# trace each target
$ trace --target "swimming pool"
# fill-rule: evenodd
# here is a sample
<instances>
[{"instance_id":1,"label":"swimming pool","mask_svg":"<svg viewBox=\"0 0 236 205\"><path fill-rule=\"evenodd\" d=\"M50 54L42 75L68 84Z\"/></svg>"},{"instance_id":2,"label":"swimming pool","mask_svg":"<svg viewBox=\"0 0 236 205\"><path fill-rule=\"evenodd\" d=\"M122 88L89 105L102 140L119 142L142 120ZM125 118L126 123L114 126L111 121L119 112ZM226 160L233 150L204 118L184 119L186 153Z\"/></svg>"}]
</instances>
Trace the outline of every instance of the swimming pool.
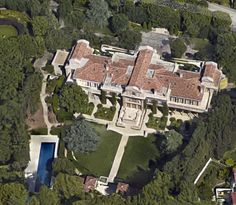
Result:
<instances>
[{"instance_id":1,"label":"swimming pool","mask_svg":"<svg viewBox=\"0 0 236 205\"><path fill-rule=\"evenodd\" d=\"M41 143L40 154L38 165L36 181L35 186L35 192L38 192L40 188L41 185L51 186L50 185L52 173L52 163L54 158L55 144L56 143Z\"/></svg>"}]
</instances>

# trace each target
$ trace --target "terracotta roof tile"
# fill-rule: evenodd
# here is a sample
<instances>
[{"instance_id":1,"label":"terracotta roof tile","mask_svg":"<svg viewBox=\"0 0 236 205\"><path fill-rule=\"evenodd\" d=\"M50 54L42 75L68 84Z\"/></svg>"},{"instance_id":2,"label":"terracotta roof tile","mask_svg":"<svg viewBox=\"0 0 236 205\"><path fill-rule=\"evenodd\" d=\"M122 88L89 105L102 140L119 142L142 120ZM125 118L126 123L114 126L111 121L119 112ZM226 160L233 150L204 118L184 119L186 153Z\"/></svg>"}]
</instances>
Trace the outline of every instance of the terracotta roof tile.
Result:
<instances>
[{"instance_id":1,"label":"terracotta roof tile","mask_svg":"<svg viewBox=\"0 0 236 205\"><path fill-rule=\"evenodd\" d=\"M233 192L231 193L232 205L236 205L236 192Z\"/></svg>"},{"instance_id":2,"label":"terracotta roof tile","mask_svg":"<svg viewBox=\"0 0 236 205\"><path fill-rule=\"evenodd\" d=\"M218 86L220 82L221 74L221 73L218 69L216 64L214 63L209 63L211 62L207 63L206 63L203 75L203 77L208 77L212 78L215 86Z\"/></svg>"},{"instance_id":3,"label":"terracotta roof tile","mask_svg":"<svg viewBox=\"0 0 236 205\"><path fill-rule=\"evenodd\" d=\"M168 70L161 65L151 64L153 54L153 50L147 49L140 50L135 61L134 60L120 59L117 61L112 62L112 60L110 57L98 56L91 54L91 50L87 46L87 44L83 43L78 43L72 56L72 57L81 58L81 56L88 59L87 63L81 68L76 69L74 76L75 78L102 83L103 83L107 75L111 77L111 84L136 86L139 88L146 90L154 90L161 92L165 88L170 88L171 90L170 96L173 96L197 100L201 100L203 96L203 89L201 86L201 77L200 73L182 70L179 69L178 71L174 73ZM203 75L204 76L213 78L215 86L219 86L218 85L220 81L221 73L217 68L216 64L212 63L207 63ZM154 73L152 77L148 77L147 74L148 69L153 69ZM133 67L130 74L127 73L128 66ZM81 49L81 53L79 52Z\"/></svg>"},{"instance_id":4,"label":"terracotta roof tile","mask_svg":"<svg viewBox=\"0 0 236 205\"><path fill-rule=\"evenodd\" d=\"M153 50L147 49L143 49L145 50L140 50L136 60L134 68L129 84L131 86L135 86L139 88L142 88L145 80L144 78L146 75L148 69L151 62L151 61L153 54Z\"/></svg>"},{"instance_id":5,"label":"terracotta roof tile","mask_svg":"<svg viewBox=\"0 0 236 205\"><path fill-rule=\"evenodd\" d=\"M93 49L89 47L86 43L82 42L79 42L79 44L78 42L74 48L73 53L71 57L73 59L81 59L81 58L92 54L93 53Z\"/></svg>"}]
</instances>

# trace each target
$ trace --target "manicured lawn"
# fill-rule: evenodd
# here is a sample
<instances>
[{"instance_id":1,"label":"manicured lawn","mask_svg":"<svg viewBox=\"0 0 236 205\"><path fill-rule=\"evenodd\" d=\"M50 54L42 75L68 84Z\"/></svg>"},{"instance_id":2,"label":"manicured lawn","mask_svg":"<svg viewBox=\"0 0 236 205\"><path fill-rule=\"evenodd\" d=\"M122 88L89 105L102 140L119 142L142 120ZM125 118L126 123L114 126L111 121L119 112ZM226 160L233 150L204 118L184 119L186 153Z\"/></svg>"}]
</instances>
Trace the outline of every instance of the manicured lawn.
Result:
<instances>
[{"instance_id":1,"label":"manicured lawn","mask_svg":"<svg viewBox=\"0 0 236 205\"><path fill-rule=\"evenodd\" d=\"M190 43L194 45L194 49L196 50L200 50L207 46L209 43L210 42L206 39L195 38L191 38L190 41Z\"/></svg>"},{"instance_id":2,"label":"manicured lawn","mask_svg":"<svg viewBox=\"0 0 236 205\"><path fill-rule=\"evenodd\" d=\"M92 123L91 124L97 132L101 137L101 142L96 151L88 154L75 154L76 157L78 161L74 161L79 170L81 170L83 174L93 174L99 176L108 176L109 173L112 166L113 161L121 138L121 135L112 131L107 131L105 127L105 126Z\"/></svg>"},{"instance_id":3,"label":"manicured lawn","mask_svg":"<svg viewBox=\"0 0 236 205\"><path fill-rule=\"evenodd\" d=\"M16 29L16 28L10 25L0 25L0 37L4 37L5 38L13 36L17 36L18 34L17 30Z\"/></svg>"},{"instance_id":4,"label":"manicured lawn","mask_svg":"<svg viewBox=\"0 0 236 205\"><path fill-rule=\"evenodd\" d=\"M149 164L150 160L154 161L159 158L159 152L154 143L156 139L156 135L150 135L146 138L142 137L130 137L126 147L125 152L123 156L120 168L118 173L118 177L124 179L126 179L135 175L139 172L140 172L140 168L143 170L147 171L149 168Z\"/></svg>"}]
</instances>

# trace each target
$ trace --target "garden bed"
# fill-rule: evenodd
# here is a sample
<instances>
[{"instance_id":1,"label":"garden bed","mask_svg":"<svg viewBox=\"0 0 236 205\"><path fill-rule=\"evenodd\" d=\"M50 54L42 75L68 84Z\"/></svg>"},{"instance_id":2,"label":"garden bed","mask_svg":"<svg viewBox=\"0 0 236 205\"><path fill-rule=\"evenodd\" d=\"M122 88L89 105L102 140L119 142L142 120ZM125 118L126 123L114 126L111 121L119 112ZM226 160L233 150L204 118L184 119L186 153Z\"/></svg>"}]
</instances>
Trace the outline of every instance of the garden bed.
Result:
<instances>
[{"instance_id":1,"label":"garden bed","mask_svg":"<svg viewBox=\"0 0 236 205\"><path fill-rule=\"evenodd\" d=\"M110 121L112 121L114 117L116 110L117 109L113 106L109 108L104 107L100 104L96 107L98 107L98 109L96 113L95 112L94 117Z\"/></svg>"}]
</instances>

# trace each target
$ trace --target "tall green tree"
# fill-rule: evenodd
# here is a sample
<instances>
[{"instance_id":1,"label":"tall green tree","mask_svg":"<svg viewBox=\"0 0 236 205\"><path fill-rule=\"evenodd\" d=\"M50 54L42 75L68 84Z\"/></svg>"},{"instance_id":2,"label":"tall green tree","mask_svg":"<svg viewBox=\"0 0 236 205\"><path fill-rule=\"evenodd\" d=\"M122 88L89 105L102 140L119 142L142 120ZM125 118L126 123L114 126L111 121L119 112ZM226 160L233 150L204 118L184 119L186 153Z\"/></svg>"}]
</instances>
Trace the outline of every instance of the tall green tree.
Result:
<instances>
[{"instance_id":1,"label":"tall green tree","mask_svg":"<svg viewBox=\"0 0 236 205\"><path fill-rule=\"evenodd\" d=\"M123 14L116 14L112 16L111 24L111 28L114 33L120 33L128 29L129 22L128 21L128 17L127 17Z\"/></svg>"},{"instance_id":2,"label":"tall green tree","mask_svg":"<svg viewBox=\"0 0 236 205\"><path fill-rule=\"evenodd\" d=\"M92 24L101 28L106 27L104 26L108 25L108 19L111 15L110 11L109 10L107 2L104 0L89 0L89 10L87 10L87 16Z\"/></svg>"},{"instance_id":3,"label":"tall green tree","mask_svg":"<svg viewBox=\"0 0 236 205\"><path fill-rule=\"evenodd\" d=\"M182 145L183 141L183 136L174 130L171 130L165 133L165 137L163 141L162 142L162 148L164 149L163 151L168 154L173 153L175 151Z\"/></svg>"},{"instance_id":4,"label":"tall green tree","mask_svg":"<svg viewBox=\"0 0 236 205\"><path fill-rule=\"evenodd\" d=\"M177 58L181 58L183 54L186 50L186 46L183 40L179 38L175 39L170 42L171 51L171 54L172 56Z\"/></svg>"},{"instance_id":5,"label":"tall green tree","mask_svg":"<svg viewBox=\"0 0 236 205\"><path fill-rule=\"evenodd\" d=\"M56 193L63 199L62 202L64 204L71 199L75 200L75 198L79 199L84 198L83 189L83 183L81 178L77 176L72 176L65 174L59 173L55 179L55 182L53 187Z\"/></svg>"},{"instance_id":6,"label":"tall green tree","mask_svg":"<svg viewBox=\"0 0 236 205\"><path fill-rule=\"evenodd\" d=\"M71 85L65 85L62 89L61 91L60 102L61 107L65 108L68 112L73 113L75 112L80 113L85 113L87 109L88 103L88 97L86 93L84 92L80 86L73 84Z\"/></svg>"},{"instance_id":7,"label":"tall green tree","mask_svg":"<svg viewBox=\"0 0 236 205\"><path fill-rule=\"evenodd\" d=\"M2 204L12 204L25 205L27 200L28 194L25 188L22 184L14 183L10 183L8 184L0 185L0 202L2 202Z\"/></svg>"},{"instance_id":8,"label":"tall green tree","mask_svg":"<svg viewBox=\"0 0 236 205\"><path fill-rule=\"evenodd\" d=\"M63 139L67 144L68 149L78 153L88 153L96 150L97 147L100 140L100 138L99 136L91 126L88 122L83 119L79 119L67 129L66 130L64 136L63 134Z\"/></svg>"}]
</instances>

